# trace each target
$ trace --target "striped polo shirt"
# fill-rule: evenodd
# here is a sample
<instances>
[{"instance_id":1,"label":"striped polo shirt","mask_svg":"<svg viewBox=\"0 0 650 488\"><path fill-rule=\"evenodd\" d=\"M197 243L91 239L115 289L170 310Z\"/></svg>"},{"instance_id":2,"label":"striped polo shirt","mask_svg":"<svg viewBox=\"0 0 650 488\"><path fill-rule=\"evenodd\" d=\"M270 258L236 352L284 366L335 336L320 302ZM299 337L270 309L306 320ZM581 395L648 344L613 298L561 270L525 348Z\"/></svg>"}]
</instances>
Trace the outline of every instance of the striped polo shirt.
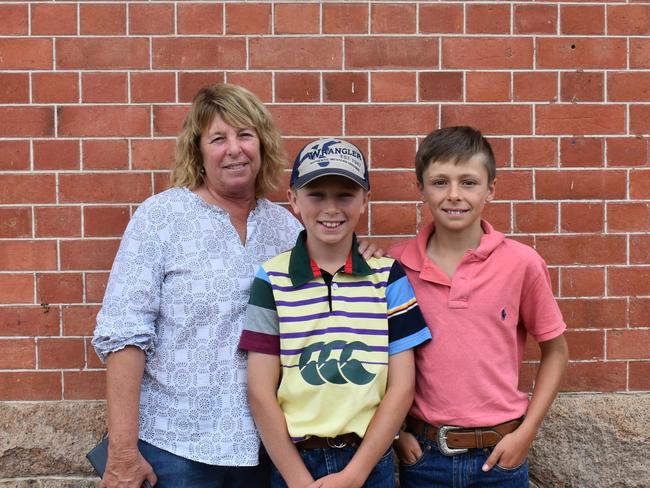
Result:
<instances>
[{"instance_id":1,"label":"striped polo shirt","mask_svg":"<svg viewBox=\"0 0 650 488\"><path fill-rule=\"evenodd\" d=\"M358 254L356 236L346 264L328 282L308 254L303 230L294 248L264 263L258 271L252 286L245 327L240 342L241 349L279 356L282 372L277 397L285 416L290 436L295 443L310 436L331 437L347 433L355 433L362 437L386 390L389 356L414 347L430 339L431 335L417 304L413 290L400 264L392 258L372 258L366 261Z\"/></svg>"}]
</instances>

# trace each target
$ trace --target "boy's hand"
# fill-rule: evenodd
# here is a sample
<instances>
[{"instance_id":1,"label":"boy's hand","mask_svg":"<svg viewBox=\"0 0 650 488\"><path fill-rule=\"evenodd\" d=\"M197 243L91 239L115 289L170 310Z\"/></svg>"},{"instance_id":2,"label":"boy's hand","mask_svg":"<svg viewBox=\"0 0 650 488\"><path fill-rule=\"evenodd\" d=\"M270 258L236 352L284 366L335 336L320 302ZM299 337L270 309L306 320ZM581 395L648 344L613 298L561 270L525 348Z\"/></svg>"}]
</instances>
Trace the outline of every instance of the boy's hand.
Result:
<instances>
[{"instance_id":1,"label":"boy's hand","mask_svg":"<svg viewBox=\"0 0 650 488\"><path fill-rule=\"evenodd\" d=\"M530 436L520 428L511 433L506 435L495 447L493 451L486 461L482 468L483 471L488 471L498 464L500 466L507 469L516 467L523 463L528 454L529 448L534 436Z\"/></svg>"},{"instance_id":2,"label":"boy's hand","mask_svg":"<svg viewBox=\"0 0 650 488\"><path fill-rule=\"evenodd\" d=\"M373 257L380 258L384 256L384 251L375 244L365 239L359 241L358 252L362 255L365 260L369 259Z\"/></svg>"},{"instance_id":3,"label":"boy's hand","mask_svg":"<svg viewBox=\"0 0 650 488\"><path fill-rule=\"evenodd\" d=\"M410 433L405 431L401 431L398 438L392 443L401 464L407 464L405 465L414 464L421 457L423 453L420 445L416 438Z\"/></svg>"},{"instance_id":4,"label":"boy's hand","mask_svg":"<svg viewBox=\"0 0 650 488\"><path fill-rule=\"evenodd\" d=\"M343 471L331 474L318 479L308 486L307 488L355 488L363 486L364 481L355 481L348 476L344 469Z\"/></svg>"}]
</instances>

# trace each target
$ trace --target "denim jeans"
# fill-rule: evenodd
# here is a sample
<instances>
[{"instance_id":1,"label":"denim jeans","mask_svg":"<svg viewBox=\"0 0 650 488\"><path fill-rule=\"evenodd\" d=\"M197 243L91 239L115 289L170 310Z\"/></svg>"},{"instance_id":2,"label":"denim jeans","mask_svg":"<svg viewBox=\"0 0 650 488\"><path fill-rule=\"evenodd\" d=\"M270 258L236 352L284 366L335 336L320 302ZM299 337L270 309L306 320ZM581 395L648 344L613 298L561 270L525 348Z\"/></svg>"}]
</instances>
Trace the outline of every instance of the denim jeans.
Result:
<instances>
[{"instance_id":1,"label":"denim jeans","mask_svg":"<svg viewBox=\"0 0 650 488\"><path fill-rule=\"evenodd\" d=\"M342 471L355 454L358 446L354 445L349 445L342 448L333 448L333 447L304 450L299 451L305 465L315 480L330 474ZM365 488L394 488L395 480L392 448L385 453L372 470L363 486ZM271 488L288 488L278 469L271 465Z\"/></svg>"},{"instance_id":2,"label":"denim jeans","mask_svg":"<svg viewBox=\"0 0 650 488\"><path fill-rule=\"evenodd\" d=\"M260 465L252 467L215 466L194 461L181 457L161 449L139 439L138 446L140 451L143 456L151 465L158 478L155 488L250 488L255 487L268 488L270 475L269 470L270 463L265 453L260 454Z\"/></svg>"},{"instance_id":3,"label":"denim jeans","mask_svg":"<svg viewBox=\"0 0 650 488\"><path fill-rule=\"evenodd\" d=\"M512 468L503 468L497 465L487 472L480 470L492 451L492 448L476 449L469 449L468 452L449 457L440 453L436 443L420 436L416 436L422 449L423 454L414 464L406 465L401 464L399 470L400 488L443 488L528 488L529 484L528 475L528 461L526 460L519 466Z\"/></svg>"}]
</instances>

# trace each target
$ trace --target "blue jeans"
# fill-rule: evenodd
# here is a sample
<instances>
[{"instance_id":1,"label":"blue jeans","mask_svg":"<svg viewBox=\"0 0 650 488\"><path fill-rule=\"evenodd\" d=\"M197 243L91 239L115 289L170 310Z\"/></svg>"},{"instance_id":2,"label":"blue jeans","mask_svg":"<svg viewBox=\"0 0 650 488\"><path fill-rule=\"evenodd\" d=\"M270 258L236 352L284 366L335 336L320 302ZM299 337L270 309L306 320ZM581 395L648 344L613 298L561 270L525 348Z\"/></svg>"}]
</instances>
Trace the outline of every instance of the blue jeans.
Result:
<instances>
[{"instance_id":1,"label":"blue jeans","mask_svg":"<svg viewBox=\"0 0 650 488\"><path fill-rule=\"evenodd\" d=\"M354 445L349 445L342 448L333 448L333 447L304 450L299 451L303 462L315 480L330 474L342 471L355 454L358 446ZM385 453L372 470L363 486L365 488L394 488L395 480L392 448ZM271 465L271 488L288 488L277 468Z\"/></svg>"},{"instance_id":2,"label":"blue jeans","mask_svg":"<svg viewBox=\"0 0 650 488\"><path fill-rule=\"evenodd\" d=\"M252 467L238 467L209 465L181 457L154 446L144 441L138 440L138 447L142 455L151 465L158 478L155 488L250 488L254 487L267 488L269 484L269 467L270 463L265 453L260 454L260 465Z\"/></svg>"},{"instance_id":3,"label":"blue jeans","mask_svg":"<svg viewBox=\"0 0 650 488\"><path fill-rule=\"evenodd\" d=\"M420 436L416 436L422 449L423 455L413 464L408 465L400 464L399 475L401 488L439 488L528 488L529 484L528 475L528 461L512 469L495 466L487 473L480 470L492 451L492 448L476 449L469 449L467 453L459 454L449 457L441 454L435 442Z\"/></svg>"}]
</instances>

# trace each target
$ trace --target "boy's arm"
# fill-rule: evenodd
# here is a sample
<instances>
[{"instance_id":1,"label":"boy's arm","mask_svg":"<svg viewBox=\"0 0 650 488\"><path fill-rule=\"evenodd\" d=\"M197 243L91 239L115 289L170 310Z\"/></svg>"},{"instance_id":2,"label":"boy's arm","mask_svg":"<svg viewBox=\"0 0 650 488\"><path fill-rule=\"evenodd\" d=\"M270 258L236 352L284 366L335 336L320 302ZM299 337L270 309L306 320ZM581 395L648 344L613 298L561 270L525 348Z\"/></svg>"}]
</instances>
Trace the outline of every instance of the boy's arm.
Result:
<instances>
[{"instance_id":1,"label":"boy's arm","mask_svg":"<svg viewBox=\"0 0 650 488\"><path fill-rule=\"evenodd\" d=\"M342 471L319 479L311 486L315 487L330 488L339 487L344 488L361 487L378 461L385 453L390 446L413 401L415 384L415 375L414 354L412 349L407 349L399 353L389 356L388 376L386 393L372 419L360 446L350 462Z\"/></svg>"},{"instance_id":2,"label":"boy's arm","mask_svg":"<svg viewBox=\"0 0 650 488\"><path fill-rule=\"evenodd\" d=\"M517 466L523 462L527 455L530 445L534 439L540 426L558 391L568 360L569 355L566 341L563 334L550 340L539 343L541 354L541 359L535 381L530 403L524 420L517 430L505 436L495 447L493 451L483 466L483 471L489 471L496 463L505 468Z\"/></svg>"},{"instance_id":3,"label":"boy's arm","mask_svg":"<svg viewBox=\"0 0 650 488\"><path fill-rule=\"evenodd\" d=\"M279 357L274 355L248 351L248 395L251 411L265 447L271 458L289 487L304 487L315 481L307 469L289 435L284 415L277 402L277 389L280 377L280 364Z\"/></svg>"}]
</instances>

